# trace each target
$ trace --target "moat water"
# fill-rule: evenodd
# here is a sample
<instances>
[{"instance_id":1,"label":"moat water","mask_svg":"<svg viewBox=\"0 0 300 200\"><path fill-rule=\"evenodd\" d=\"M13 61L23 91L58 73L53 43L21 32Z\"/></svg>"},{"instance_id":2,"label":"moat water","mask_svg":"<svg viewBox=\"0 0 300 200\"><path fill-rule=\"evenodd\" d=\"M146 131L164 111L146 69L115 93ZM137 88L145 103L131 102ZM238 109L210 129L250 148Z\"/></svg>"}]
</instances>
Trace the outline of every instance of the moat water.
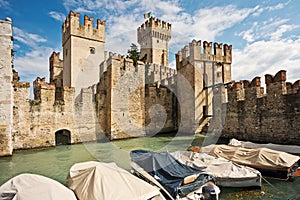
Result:
<instances>
[{"instance_id":1,"label":"moat water","mask_svg":"<svg viewBox=\"0 0 300 200\"><path fill-rule=\"evenodd\" d=\"M161 136L141 138L111 142L88 143L75 145L61 146L45 150L33 151L14 152L13 157L8 157L0 158L0 185L17 174L24 173L32 173L44 175L58 181L63 184L65 183L69 168L75 163L93 160L105 162L115 162L121 167L130 171L129 158L129 152L134 149L146 149L156 151L167 151L172 152L178 150L185 150L189 144L201 145L204 139L203 136L174 136L174 134L159 135ZM225 200L246 199L276 199L280 200L295 199L300 199L300 177L295 177L293 181L287 182L269 179L262 181L262 190L243 188L245 189L235 188L221 188L221 193L220 198Z\"/></svg>"}]
</instances>

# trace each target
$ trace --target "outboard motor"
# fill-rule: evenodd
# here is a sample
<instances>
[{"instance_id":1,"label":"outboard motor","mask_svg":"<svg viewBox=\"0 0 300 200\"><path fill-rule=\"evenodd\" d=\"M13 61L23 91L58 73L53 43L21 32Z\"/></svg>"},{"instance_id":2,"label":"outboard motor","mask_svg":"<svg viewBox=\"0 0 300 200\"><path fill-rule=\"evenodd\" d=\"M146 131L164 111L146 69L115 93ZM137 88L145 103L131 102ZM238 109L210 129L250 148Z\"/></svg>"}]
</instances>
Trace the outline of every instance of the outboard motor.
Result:
<instances>
[{"instance_id":1,"label":"outboard motor","mask_svg":"<svg viewBox=\"0 0 300 200\"><path fill-rule=\"evenodd\" d=\"M202 198L200 199L205 200L217 200L217 195L215 190L214 187L210 186L204 186L202 189Z\"/></svg>"}]
</instances>

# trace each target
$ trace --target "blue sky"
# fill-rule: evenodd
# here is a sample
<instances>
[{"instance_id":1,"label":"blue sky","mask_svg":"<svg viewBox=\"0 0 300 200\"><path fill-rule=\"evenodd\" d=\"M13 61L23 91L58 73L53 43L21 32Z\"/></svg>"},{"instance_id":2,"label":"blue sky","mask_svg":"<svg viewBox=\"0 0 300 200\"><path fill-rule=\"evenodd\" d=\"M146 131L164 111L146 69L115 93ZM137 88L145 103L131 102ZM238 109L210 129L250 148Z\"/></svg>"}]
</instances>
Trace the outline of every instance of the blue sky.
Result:
<instances>
[{"instance_id":1,"label":"blue sky","mask_svg":"<svg viewBox=\"0 0 300 200\"><path fill-rule=\"evenodd\" d=\"M13 28L15 55L15 68L21 77L21 81L27 81L32 82L37 77L48 77L48 63L49 57L53 51L62 51L61 42L61 26L70 10L81 13L81 21L85 15L107 21L106 44L106 50L125 55L131 43L137 43L136 28L144 22L143 14L150 11L153 16L159 18L172 24L172 38L170 42L170 54L171 66L174 66L174 54L193 39L214 42L232 44L233 48L232 79L237 81L247 79L251 79L258 75L262 77L266 74L274 74L281 69L287 70L288 81L293 82L300 79L300 0L221 0L217 1L207 0L129 0L125 1L115 0L0 0L0 19L11 18L13 22Z\"/></svg>"}]
</instances>

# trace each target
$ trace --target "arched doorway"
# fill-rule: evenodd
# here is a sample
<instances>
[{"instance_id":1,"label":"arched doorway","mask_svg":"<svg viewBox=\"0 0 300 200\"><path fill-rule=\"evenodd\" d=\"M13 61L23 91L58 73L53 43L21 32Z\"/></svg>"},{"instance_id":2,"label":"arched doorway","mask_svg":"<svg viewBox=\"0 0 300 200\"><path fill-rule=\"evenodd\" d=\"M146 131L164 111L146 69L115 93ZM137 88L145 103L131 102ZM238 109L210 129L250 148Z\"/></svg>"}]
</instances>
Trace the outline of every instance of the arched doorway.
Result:
<instances>
[{"instance_id":1,"label":"arched doorway","mask_svg":"<svg viewBox=\"0 0 300 200\"><path fill-rule=\"evenodd\" d=\"M62 145L66 145L71 144L71 132L69 130L63 129L64 130L59 130L55 132L55 142L56 146Z\"/></svg>"}]
</instances>

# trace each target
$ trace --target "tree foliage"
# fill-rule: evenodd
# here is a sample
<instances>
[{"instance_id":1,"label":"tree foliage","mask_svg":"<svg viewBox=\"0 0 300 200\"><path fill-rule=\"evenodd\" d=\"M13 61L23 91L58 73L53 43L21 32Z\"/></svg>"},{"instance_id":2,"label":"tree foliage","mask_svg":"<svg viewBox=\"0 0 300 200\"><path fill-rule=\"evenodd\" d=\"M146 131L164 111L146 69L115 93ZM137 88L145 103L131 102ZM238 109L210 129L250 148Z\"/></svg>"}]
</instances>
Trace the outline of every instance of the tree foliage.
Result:
<instances>
[{"instance_id":1,"label":"tree foliage","mask_svg":"<svg viewBox=\"0 0 300 200\"><path fill-rule=\"evenodd\" d=\"M131 42L130 49L128 49L127 53L127 57L132 59L133 61L134 66L137 66L137 61L140 61L145 62L146 58L146 57L145 55L142 59L141 57L140 59L141 53L136 44L132 43Z\"/></svg>"}]
</instances>

